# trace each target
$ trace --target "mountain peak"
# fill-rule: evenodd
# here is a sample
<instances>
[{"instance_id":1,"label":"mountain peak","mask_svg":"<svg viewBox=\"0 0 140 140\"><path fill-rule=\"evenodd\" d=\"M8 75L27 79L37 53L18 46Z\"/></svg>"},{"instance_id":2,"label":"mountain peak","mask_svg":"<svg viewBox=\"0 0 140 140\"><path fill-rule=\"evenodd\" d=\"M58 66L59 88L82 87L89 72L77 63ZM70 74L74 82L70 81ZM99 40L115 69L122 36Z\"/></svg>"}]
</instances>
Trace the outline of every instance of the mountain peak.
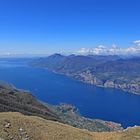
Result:
<instances>
[{"instance_id":1,"label":"mountain peak","mask_svg":"<svg viewBox=\"0 0 140 140\"><path fill-rule=\"evenodd\" d=\"M56 53L54 54L49 56L48 58L55 59L63 58L66 57L58 53Z\"/></svg>"}]
</instances>

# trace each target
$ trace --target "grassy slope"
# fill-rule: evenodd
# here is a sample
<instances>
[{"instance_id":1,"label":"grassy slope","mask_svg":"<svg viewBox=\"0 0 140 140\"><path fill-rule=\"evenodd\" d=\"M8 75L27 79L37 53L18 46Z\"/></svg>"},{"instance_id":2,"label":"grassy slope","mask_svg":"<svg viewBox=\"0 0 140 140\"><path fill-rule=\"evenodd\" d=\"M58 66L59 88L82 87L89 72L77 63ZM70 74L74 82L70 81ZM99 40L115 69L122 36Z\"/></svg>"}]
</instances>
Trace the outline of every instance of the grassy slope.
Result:
<instances>
[{"instance_id":1,"label":"grassy slope","mask_svg":"<svg viewBox=\"0 0 140 140\"><path fill-rule=\"evenodd\" d=\"M8 84L5 83L3 84L0 83L0 112L7 112L11 111L12 112L20 112L27 115L32 115L41 117L47 119L60 121L59 117L52 112L49 108L43 105L39 102L38 101L33 95L26 91L20 90L19 90L13 87Z\"/></svg>"},{"instance_id":2,"label":"grassy slope","mask_svg":"<svg viewBox=\"0 0 140 140\"><path fill-rule=\"evenodd\" d=\"M120 132L99 132L101 133L94 132L90 132L86 130L82 130L63 124L56 122L51 121L42 119L42 118L37 117L25 116L19 113L0 113L0 138L6 140L14 139L15 140L21 140L26 138L24 137L27 137L26 140L140 140L140 129L139 127L131 128L127 130ZM6 126L7 124L11 124L7 127Z\"/></svg>"}]
</instances>

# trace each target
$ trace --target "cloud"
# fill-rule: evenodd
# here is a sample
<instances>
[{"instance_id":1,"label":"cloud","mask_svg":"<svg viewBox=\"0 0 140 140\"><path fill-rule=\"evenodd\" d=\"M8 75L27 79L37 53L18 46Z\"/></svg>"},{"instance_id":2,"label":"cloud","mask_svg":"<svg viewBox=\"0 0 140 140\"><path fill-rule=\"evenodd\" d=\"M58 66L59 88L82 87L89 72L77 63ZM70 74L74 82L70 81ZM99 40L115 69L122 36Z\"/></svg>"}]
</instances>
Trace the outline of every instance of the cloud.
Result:
<instances>
[{"instance_id":1,"label":"cloud","mask_svg":"<svg viewBox=\"0 0 140 140\"><path fill-rule=\"evenodd\" d=\"M133 42L135 45L140 46L140 40L137 40Z\"/></svg>"},{"instance_id":2,"label":"cloud","mask_svg":"<svg viewBox=\"0 0 140 140\"><path fill-rule=\"evenodd\" d=\"M100 45L94 48L83 48L78 51L77 50L77 54L86 55L140 55L140 40L137 40L133 42L135 45L131 47L124 48L118 47L118 46L114 44L110 47L107 47L103 45Z\"/></svg>"}]
</instances>

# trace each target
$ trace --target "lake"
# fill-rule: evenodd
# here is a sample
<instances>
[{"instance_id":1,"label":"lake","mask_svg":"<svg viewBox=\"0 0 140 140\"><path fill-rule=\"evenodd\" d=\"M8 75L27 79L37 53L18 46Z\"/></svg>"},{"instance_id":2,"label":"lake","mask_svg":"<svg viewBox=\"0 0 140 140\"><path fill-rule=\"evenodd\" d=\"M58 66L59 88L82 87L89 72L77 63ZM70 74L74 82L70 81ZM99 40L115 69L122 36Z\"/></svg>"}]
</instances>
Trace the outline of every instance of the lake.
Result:
<instances>
[{"instance_id":1,"label":"lake","mask_svg":"<svg viewBox=\"0 0 140 140\"><path fill-rule=\"evenodd\" d=\"M45 69L41 68L28 67L25 63L13 61L5 60L7 61L0 61L0 80L8 82L14 84L18 88L29 90L34 96L43 101L52 104L66 103L71 104L77 107L82 115L86 117L92 118L96 118L121 123L123 127L133 126L136 125L140 125L140 96L132 94L116 89L102 88L94 86L79 82L73 79L67 77L63 75L56 74Z\"/></svg>"}]
</instances>

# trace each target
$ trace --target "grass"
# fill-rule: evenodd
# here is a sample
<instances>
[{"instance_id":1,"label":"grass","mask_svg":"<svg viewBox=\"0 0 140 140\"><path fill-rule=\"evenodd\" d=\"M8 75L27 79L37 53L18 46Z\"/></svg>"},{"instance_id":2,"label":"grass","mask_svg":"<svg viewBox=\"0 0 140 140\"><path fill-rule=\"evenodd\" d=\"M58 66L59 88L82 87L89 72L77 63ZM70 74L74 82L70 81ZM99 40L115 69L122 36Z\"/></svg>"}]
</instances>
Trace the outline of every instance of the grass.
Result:
<instances>
[{"instance_id":1,"label":"grass","mask_svg":"<svg viewBox=\"0 0 140 140\"><path fill-rule=\"evenodd\" d=\"M90 132L86 130L83 130L67 125L56 122L51 121L42 119L42 118L32 116L25 116L19 113L12 113L8 112L10 113L0 113L0 138L2 138L5 140L11 140L9 139L17 140L21 140L27 135L29 140L140 140L140 127L138 127L130 128L124 131L118 132ZM4 126L8 123L10 123L10 126L7 128ZM19 131L22 130L22 132Z\"/></svg>"}]
</instances>

